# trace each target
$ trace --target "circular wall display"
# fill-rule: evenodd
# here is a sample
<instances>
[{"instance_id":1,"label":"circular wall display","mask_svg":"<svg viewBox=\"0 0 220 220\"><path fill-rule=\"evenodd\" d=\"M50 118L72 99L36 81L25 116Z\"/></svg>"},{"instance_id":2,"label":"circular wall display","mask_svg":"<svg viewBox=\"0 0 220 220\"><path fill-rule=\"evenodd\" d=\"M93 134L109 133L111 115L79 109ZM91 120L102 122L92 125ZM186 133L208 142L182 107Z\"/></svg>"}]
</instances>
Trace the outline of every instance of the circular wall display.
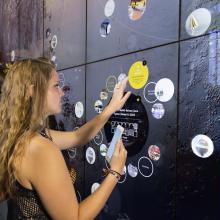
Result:
<instances>
[{"instance_id":1,"label":"circular wall display","mask_svg":"<svg viewBox=\"0 0 220 220\"><path fill-rule=\"evenodd\" d=\"M107 34L108 36L111 30L111 24L109 19L105 19L102 23L100 29L100 33L101 37L105 37L103 38L107 37Z\"/></svg>"},{"instance_id":2,"label":"circular wall display","mask_svg":"<svg viewBox=\"0 0 220 220\"><path fill-rule=\"evenodd\" d=\"M132 177L136 177L138 173L138 168L135 166L131 164L130 165L129 163L128 167L127 171L128 169L128 174Z\"/></svg>"},{"instance_id":3,"label":"circular wall display","mask_svg":"<svg viewBox=\"0 0 220 220\"><path fill-rule=\"evenodd\" d=\"M92 147L88 147L86 151L86 158L88 163L90 164L94 164L96 157L94 149Z\"/></svg>"},{"instance_id":4,"label":"circular wall display","mask_svg":"<svg viewBox=\"0 0 220 220\"><path fill-rule=\"evenodd\" d=\"M132 88L137 89L141 89L146 83L148 79L149 73L147 65L144 61L138 61L133 64L132 65L129 70L128 77L129 82Z\"/></svg>"},{"instance_id":5,"label":"circular wall display","mask_svg":"<svg viewBox=\"0 0 220 220\"><path fill-rule=\"evenodd\" d=\"M136 21L134 20L139 20L142 16L144 13L146 8L146 4L147 0L131 0L129 5L128 8L128 15L130 19Z\"/></svg>"},{"instance_id":6,"label":"circular wall display","mask_svg":"<svg viewBox=\"0 0 220 220\"><path fill-rule=\"evenodd\" d=\"M77 118L81 118L83 116L84 112L84 108L83 103L79 101L79 103L78 101L75 105L75 114Z\"/></svg>"},{"instance_id":7,"label":"circular wall display","mask_svg":"<svg viewBox=\"0 0 220 220\"><path fill-rule=\"evenodd\" d=\"M123 172L121 177L119 181L117 182L120 183L124 183L126 180L127 174L127 170L125 165L123 171Z\"/></svg>"},{"instance_id":8,"label":"circular wall display","mask_svg":"<svg viewBox=\"0 0 220 220\"><path fill-rule=\"evenodd\" d=\"M118 83L119 83L124 80L127 76L125 73L121 73L120 75L119 73L118 79Z\"/></svg>"},{"instance_id":9,"label":"circular wall display","mask_svg":"<svg viewBox=\"0 0 220 220\"><path fill-rule=\"evenodd\" d=\"M166 78L164 78L160 79L156 84L155 89L155 95L159 101L163 102L167 102L168 101L173 97L174 93L174 85L172 81L170 79Z\"/></svg>"},{"instance_id":10,"label":"circular wall display","mask_svg":"<svg viewBox=\"0 0 220 220\"><path fill-rule=\"evenodd\" d=\"M100 151L101 155L105 157L108 149L106 145L105 144L101 144L100 147Z\"/></svg>"},{"instance_id":11,"label":"circular wall display","mask_svg":"<svg viewBox=\"0 0 220 220\"><path fill-rule=\"evenodd\" d=\"M55 49L57 46L58 40L56 35L53 35L52 40L51 38L51 43L50 44L52 49Z\"/></svg>"},{"instance_id":12,"label":"circular wall display","mask_svg":"<svg viewBox=\"0 0 220 220\"><path fill-rule=\"evenodd\" d=\"M191 36L198 36L204 34L208 29L211 23L211 14L209 10L205 8L201 8L197 9L190 14L187 19L185 25L186 32Z\"/></svg>"},{"instance_id":13,"label":"circular wall display","mask_svg":"<svg viewBox=\"0 0 220 220\"><path fill-rule=\"evenodd\" d=\"M151 159L155 161L159 160L160 156L160 151L159 147L155 145L151 145L148 149L148 154L150 158Z\"/></svg>"},{"instance_id":14,"label":"circular wall display","mask_svg":"<svg viewBox=\"0 0 220 220\"><path fill-rule=\"evenodd\" d=\"M106 88L108 92L113 92L115 87L117 83L117 80L115 76L111 75L107 78L106 83Z\"/></svg>"},{"instance_id":15,"label":"circular wall display","mask_svg":"<svg viewBox=\"0 0 220 220\"><path fill-rule=\"evenodd\" d=\"M145 87L143 91L143 94L146 101L150 103L154 103L157 99L155 95L155 89L156 83L154 82L149 82Z\"/></svg>"},{"instance_id":16,"label":"circular wall display","mask_svg":"<svg viewBox=\"0 0 220 220\"><path fill-rule=\"evenodd\" d=\"M147 113L145 107L141 101L141 97L133 94L131 94L129 98L121 110L114 113L112 115L109 119L107 123L105 124L104 129L106 138L109 143L111 142L114 132L114 131L117 126L117 125L121 125L124 129L124 131L122 137L123 142L128 153L128 157L136 154L140 152L144 145L147 139L148 131L148 118Z\"/></svg>"},{"instance_id":17,"label":"circular wall display","mask_svg":"<svg viewBox=\"0 0 220 220\"><path fill-rule=\"evenodd\" d=\"M99 188L100 184L98 183L93 183L92 187L91 188L91 195L93 193Z\"/></svg>"},{"instance_id":18,"label":"circular wall display","mask_svg":"<svg viewBox=\"0 0 220 220\"><path fill-rule=\"evenodd\" d=\"M76 155L76 150L77 152L76 148L71 148L67 150L69 158L72 159L74 159Z\"/></svg>"},{"instance_id":19,"label":"circular wall display","mask_svg":"<svg viewBox=\"0 0 220 220\"><path fill-rule=\"evenodd\" d=\"M93 139L96 145L100 145L102 143L103 139L103 135L101 130L100 130Z\"/></svg>"},{"instance_id":20,"label":"circular wall display","mask_svg":"<svg viewBox=\"0 0 220 220\"><path fill-rule=\"evenodd\" d=\"M194 137L191 142L191 146L194 154L198 156L199 157L203 158L207 158L207 157L211 156L214 150L214 146L212 141L209 137L205 135L199 134Z\"/></svg>"},{"instance_id":21,"label":"circular wall display","mask_svg":"<svg viewBox=\"0 0 220 220\"><path fill-rule=\"evenodd\" d=\"M107 100L108 97L108 93L106 89L102 89L102 91L100 93L100 99L103 100Z\"/></svg>"},{"instance_id":22,"label":"circular wall display","mask_svg":"<svg viewBox=\"0 0 220 220\"><path fill-rule=\"evenodd\" d=\"M149 177L153 174L154 168L153 169L153 164L149 158L145 157L141 157L138 161L138 169L141 175L145 177Z\"/></svg>"},{"instance_id":23,"label":"circular wall display","mask_svg":"<svg viewBox=\"0 0 220 220\"><path fill-rule=\"evenodd\" d=\"M99 115L103 110L103 105L102 101L98 100L97 100L94 105L95 112L96 111Z\"/></svg>"},{"instance_id":24,"label":"circular wall display","mask_svg":"<svg viewBox=\"0 0 220 220\"><path fill-rule=\"evenodd\" d=\"M106 17L108 17L112 16L113 12L114 14L115 6L115 1L113 0L108 0L105 5L104 9L104 13Z\"/></svg>"},{"instance_id":25,"label":"circular wall display","mask_svg":"<svg viewBox=\"0 0 220 220\"><path fill-rule=\"evenodd\" d=\"M164 115L165 111L164 107L162 103L155 103L152 107L151 111L154 118L159 119L161 119Z\"/></svg>"}]
</instances>

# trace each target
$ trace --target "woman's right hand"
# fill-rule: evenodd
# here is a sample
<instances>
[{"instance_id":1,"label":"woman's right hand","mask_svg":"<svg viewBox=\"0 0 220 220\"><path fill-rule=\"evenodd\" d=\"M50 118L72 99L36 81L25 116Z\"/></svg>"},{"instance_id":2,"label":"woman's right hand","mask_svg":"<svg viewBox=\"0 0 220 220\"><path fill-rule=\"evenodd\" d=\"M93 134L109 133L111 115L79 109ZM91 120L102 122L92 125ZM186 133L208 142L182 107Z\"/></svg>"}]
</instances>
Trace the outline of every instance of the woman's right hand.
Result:
<instances>
[{"instance_id":1,"label":"woman's right hand","mask_svg":"<svg viewBox=\"0 0 220 220\"><path fill-rule=\"evenodd\" d=\"M116 143L116 145L112 158L110 162L111 169L121 174L123 173L123 169L126 161L127 156L127 152L121 139Z\"/></svg>"}]
</instances>

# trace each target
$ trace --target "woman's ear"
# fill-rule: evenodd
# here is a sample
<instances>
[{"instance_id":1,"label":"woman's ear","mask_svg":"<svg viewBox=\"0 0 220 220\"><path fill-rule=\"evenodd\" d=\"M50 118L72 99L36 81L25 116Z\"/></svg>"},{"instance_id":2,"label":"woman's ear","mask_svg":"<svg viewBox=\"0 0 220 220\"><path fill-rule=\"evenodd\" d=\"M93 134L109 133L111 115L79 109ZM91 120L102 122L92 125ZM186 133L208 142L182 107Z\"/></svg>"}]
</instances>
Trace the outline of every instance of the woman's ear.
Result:
<instances>
[{"instance_id":1,"label":"woman's ear","mask_svg":"<svg viewBox=\"0 0 220 220\"><path fill-rule=\"evenodd\" d=\"M30 97L34 96L33 95L33 91L34 85L32 85L34 84L30 85L28 89L29 91L28 92Z\"/></svg>"}]
</instances>

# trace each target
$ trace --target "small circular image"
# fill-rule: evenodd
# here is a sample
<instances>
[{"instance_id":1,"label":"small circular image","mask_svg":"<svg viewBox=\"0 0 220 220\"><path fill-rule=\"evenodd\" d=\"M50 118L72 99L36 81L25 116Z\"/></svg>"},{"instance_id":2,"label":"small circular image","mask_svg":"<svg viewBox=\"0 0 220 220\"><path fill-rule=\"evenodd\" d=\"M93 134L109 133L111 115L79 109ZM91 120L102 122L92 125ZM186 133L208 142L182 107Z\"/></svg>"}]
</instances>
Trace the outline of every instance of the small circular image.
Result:
<instances>
[{"instance_id":1,"label":"small circular image","mask_svg":"<svg viewBox=\"0 0 220 220\"><path fill-rule=\"evenodd\" d=\"M102 101L98 100L97 100L94 105L95 112L96 111L99 115L103 110L103 105Z\"/></svg>"},{"instance_id":2,"label":"small circular image","mask_svg":"<svg viewBox=\"0 0 220 220\"><path fill-rule=\"evenodd\" d=\"M96 135L93 140L94 140L94 141L96 145L100 145L102 143L103 139L103 135L101 131L101 129Z\"/></svg>"},{"instance_id":3,"label":"small circular image","mask_svg":"<svg viewBox=\"0 0 220 220\"><path fill-rule=\"evenodd\" d=\"M100 147L100 151L101 155L105 157L108 149L106 145L105 144L101 144Z\"/></svg>"},{"instance_id":4,"label":"small circular image","mask_svg":"<svg viewBox=\"0 0 220 220\"><path fill-rule=\"evenodd\" d=\"M155 89L155 95L159 101L163 102L167 102L168 101L173 97L174 93L174 85L172 81L170 79L166 78L164 78L160 79L156 84Z\"/></svg>"},{"instance_id":5,"label":"small circular image","mask_svg":"<svg viewBox=\"0 0 220 220\"><path fill-rule=\"evenodd\" d=\"M129 70L128 77L129 82L131 87L135 89L141 89L146 83L148 79L149 74L148 67L147 65L143 65L143 63L142 61L138 61L134 63L133 63Z\"/></svg>"},{"instance_id":6,"label":"small circular image","mask_svg":"<svg viewBox=\"0 0 220 220\"><path fill-rule=\"evenodd\" d=\"M154 118L159 119L160 119L164 116L165 110L163 104L159 103L155 103L152 107L151 111Z\"/></svg>"},{"instance_id":7,"label":"small circular image","mask_svg":"<svg viewBox=\"0 0 220 220\"><path fill-rule=\"evenodd\" d=\"M93 193L99 188L100 184L98 183L93 183L92 187L91 188L91 195Z\"/></svg>"},{"instance_id":8,"label":"small circular image","mask_svg":"<svg viewBox=\"0 0 220 220\"><path fill-rule=\"evenodd\" d=\"M15 50L12 50L10 54L11 60L10 58L11 62L14 62L15 60L15 55L16 57Z\"/></svg>"},{"instance_id":9,"label":"small circular image","mask_svg":"<svg viewBox=\"0 0 220 220\"><path fill-rule=\"evenodd\" d=\"M125 73L121 73L118 77L118 83L119 83L124 80L127 76Z\"/></svg>"},{"instance_id":10,"label":"small circular image","mask_svg":"<svg viewBox=\"0 0 220 220\"><path fill-rule=\"evenodd\" d=\"M107 100L108 97L108 93L106 89L102 89L102 91L100 93L100 99L103 100Z\"/></svg>"},{"instance_id":11,"label":"small circular image","mask_svg":"<svg viewBox=\"0 0 220 220\"><path fill-rule=\"evenodd\" d=\"M194 137L191 142L191 146L194 154L198 156L199 157L203 158L207 158L207 157L211 156L214 150L214 146L212 141L209 137L205 135L199 134Z\"/></svg>"},{"instance_id":12,"label":"small circular image","mask_svg":"<svg viewBox=\"0 0 220 220\"><path fill-rule=\"evenodd\" d=\"M106 83L106 88L108 92L113 92L115 87L117 83L117 80L115 76L111 75L107 78Z\"/></svg>"},{"instance_id":13,"label":"small circular image","mask_svg":"<svg viewBox=\"0 0 220 220\"><path fill-rule=\"evenodd\" d=\"M114 14L115 6L115 1L113 0L108 0L105 5L104 9L104 13L106 17L108 17L112 16L113 12Z\"/></svg>"},{"instance_id":14,"label":"small circular image","mask_svg":"<svg viewBox=\"0 0 220 220\"><path fill-rule=\"evenodd\" d=\"M76 155L76 150L77 152L76 148L71 148L67 150L69 158L72 159L74 159Z\"/></svg>"},{"instance_id":15,"label":"small circular image","mask_svg":"<svg viewBox=\"0 0 220 220\"><path fill-rule=\"evenodd\" d=\"M143 177L149 177L153 174L154 168L153 169L153 164L149 158L147 157L141 157L138 161L138 169L140 173Z\"/></svg>"},{"instance_id":16,"label":"small circular image","mask_svg":"<svg viewBox=\"0 0 220 220\"><path fill-rule=\"evenodd\" d=\"M75 105L75 114L77 118L81 118L83 116L84 112L84 108L83 103L79 101L79 103L78 101Z\"/></svg>"},{"instance_id":17,"label":"small circular image","mask_svg":"<svg viewBox=\"0 0 220 220\"><path fill-rule=\"evenodd\" d=\"M57 46L58 40L56 35L53 35L52 40L51 38L51 43L50 44L52 49L55 49Z\"/></svg>"},{"instance_id":18,"label":"small circular image","mask_svg":"<svg viewBox=\"0 0 220 220\"><path fill-rule=\"evenodd\" d=\"M155 161L158 161L160 157L160 151L159 147L155 145L151 145L148 149L148 154L150 158L151 159Z\"/></svg>"},{"instance_id":19,"label":"small circular image","mask_svg":"<svg viewBox=\"0 0 220 220\"><path fill-rule=\"evenodd\" d=\"M128 167L128 173L132 178L133 176L133 178L137 176L138 172L138 168L135 166L131 164L129 164Z\"/></svg>"},{"instance_id":20,"label":"small circular image","mask_svg":"<svg viewBox=\"0 0 220 220\"><path fill-rule=\"evenodd\" d=\"M86 151L86 158L88 163L90 164L94 164L96 157L94 149L92 147L88 147Z\"/></svg>"},{"instance_id":21,"label":"small circular image","mask_svg":"<svg viewBox=\"0 0 220 220\"><path fill-rule=\"evenodd\" d=\"M146 1L148 0L131 0L129 5L128 8L128 15L130 19L135 21L140 19L144 13L146 8Z\"/></svg>"},{"instance_id":22,"label":"small circular image","mask_svg":"<svg viewBox=\"0 0 220 220\"><path fill-rule=\"evenodd\" d=\"M209 10L205 8L201 8L194 10L188 17L185 24L185 28L187 33L191 36L198 36L204 34L208 29L211 23L211 14Z\"/></svg>"},{"instance_id":23,"label":"small circular image","mask_svg":"<svg viewBox=\"0 0 220 220\"><path fill-rule=\"evenodd\" d=\"M105 37L103 38L107 37L107 34L108 36L111 30L111 24L109 19L105 19L102 23L100 29L100 33L101 37Z\"/></svg>"},{"instance_id":24,"label":"small circular image","mask_svg":"<svg viewBox=\"0 0 220 220\"><path fill-rule=\"evenodd\" d=\"M146 101L150 103L154 103L157 99L155 95L155 89L156 83L154 82L149 82L145 87L143 91L143 94Z\"/></svg>"},{"instance_id":25,"label":"small circular image","mask_svg":"<svg viewBox=\"0 0 220 220\"><path fill-rule=\"evenodd\" d=\"M121 178L120 179L118 182L119 183L124 183L126 179L127 175L127 170L125 165L124 167Z\"/></svg>"}]
</instances>

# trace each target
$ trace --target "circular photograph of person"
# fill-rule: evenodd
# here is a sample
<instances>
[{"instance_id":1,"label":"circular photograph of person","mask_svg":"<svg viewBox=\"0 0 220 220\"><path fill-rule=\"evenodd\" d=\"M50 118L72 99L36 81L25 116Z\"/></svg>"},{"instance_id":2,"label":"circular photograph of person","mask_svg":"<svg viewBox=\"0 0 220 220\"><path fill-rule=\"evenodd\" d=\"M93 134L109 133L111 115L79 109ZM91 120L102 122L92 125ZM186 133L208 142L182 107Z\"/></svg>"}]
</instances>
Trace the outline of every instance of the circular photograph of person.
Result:
<instances>
[{"instance_id":1,"label":"circular photograph of person","mask_svg":"<svg viewBox=\"0 0 220 220\"><path fill-rule=\"evenodd\" d=\"M131 20L135 21L140 19L144 13L145 12L147 0L131 0L128 7L128 15Z\"/></svg>"},{"instance_id":2,"label":"circular photograph of person","mask_svg":"<svg viewBox=\"0 0 220 220\"><path fill-rule=\"evenodd\" d=\"M106 17L109 17L113 15L115 8L115 1L113 0L108 0L105 5L104 9L104 13Z\"/></svg>"},{"instance_id":3,"label":"circular photograph of person","mask_svg":"<svg viewBox=\"0 0 220 220\"><path fill-rule=\"evenodd\" d=\"M193 139L192 138L191 145L193 153L199 157L203 158L207 158L207 157L211 156L214 150L214 146L212 141L209 137L205 135L199 134L200 135L196 135Z\"/></svg>"},{"instance_id":4,"label":"circular photograph of person","mask_svg":"<svg viewBox=\"0 0 220 220\"><path fill-rule=\"evenodd\" d=\"M100 33L101 37L105 37L104 38L108 36L111 30L111 24L109 19L105 19L102 23L100 29Z\"/></svg>"},{"instance_id":5,"label":"circular photograph of person","mask_svg":"<svg viewBox=\"0 0 220 220\"><path fill-rule=\"evenodd\" d=\"M163 104L159 103L155 103L152 107L151 111L154 118L159 119L160 119L164 116L165 110Z\"/></svg>"},{"instance_id":6,"label":"circular photograph of person","mask_svg":"<svg viewBox=\"0 0 220 220\"><path fill-rule=\"evenodd\" d=\"M102 101L98 100L97 100L94 105L95 112L99 114L103 111L103 105Z\"/></svg>"},{"instance_id":7,"label":"circular photograph of person","mask_svg":"<svg viewBox=\"0 0 220 220\"><path fill-rule=\"evenodd\" d=\"M103 157L105 157L108 149L106 145L105 144L101 144L100 147L100 152Z\"/></svg>"},{"instance_id":8,"label":"circular photograph of person","mask_svg":"<svg viewBox=\"0 0 220 220\"><path fill-rule=\"evenodd\" d=\"M185 24L185 28L187 33L191 36L198 36L204 34L208 29L211 23L211 14L209 10L205 8L201 8L194 10L188 17Z\"/></svg>"},{"instance_id":9,"label":"circular photograph of person","mask_svg":"<svg viewBox=\"0 0 220 220\"><path fill-rule=\"evenodd\" d=\"M141 97L133 94L131 94L129 98L123 107L118 111L112 114L107 123L105 124L104 129L107 142L110 143L113 137L115 129L118 125L121 125L124 129L124 131L122 135L122 139L129 156L131 156L135 155L140 152L144 145L147 139L148 133L148 128L149 126L147 113L145 107L142 102Z\"/></svg>"},{"instance_id":10,"label":"circular photograph of person","mask_svg":"<svg viewBox=\"0 0 220 220\"><path fill-rule=\"evenodd\" d=\"M159 160L160 156L160 151L159 147L155 145L151 145L148 149L148 154L150 158L151 159L155 161Z\"/></svg>"},{"instance_id":11,"label":"circular photograph of person","mask_svg":"<svg viewBox=\"0 0 220 220\"><path fill-rule=\"evenodd\" d=\"M88 163L90 164L94 164L94 163L96 159L96 155L94 149L92 147L88 147L86 151L86 158Z\"/></svg>"},{"instance_id":12,"label":"circular photograph of person","mask_svg":"<svg viewBox=\"0 0 220 220\"><path fill-rule=\"evenodd\" d=\"M155 89L155 95L159 101L163 102L167 102L168 101L173 97L174 93L174 85L172 81L170 79L166 78L164 78L160 79L156 84Z\"/></svg>"},{"instance_id":13,"label":"circular photograph of person","mask_svg":"<svg viewBox=\"0 0 220 220\"><path fill-rule=\"evenodd\" d=\"M84 108L83 103L79 101L79 103L78 101L75 105L75 114L77 118L81 118L83 116L84 112Z\"/></svg>"}]
</instances>

